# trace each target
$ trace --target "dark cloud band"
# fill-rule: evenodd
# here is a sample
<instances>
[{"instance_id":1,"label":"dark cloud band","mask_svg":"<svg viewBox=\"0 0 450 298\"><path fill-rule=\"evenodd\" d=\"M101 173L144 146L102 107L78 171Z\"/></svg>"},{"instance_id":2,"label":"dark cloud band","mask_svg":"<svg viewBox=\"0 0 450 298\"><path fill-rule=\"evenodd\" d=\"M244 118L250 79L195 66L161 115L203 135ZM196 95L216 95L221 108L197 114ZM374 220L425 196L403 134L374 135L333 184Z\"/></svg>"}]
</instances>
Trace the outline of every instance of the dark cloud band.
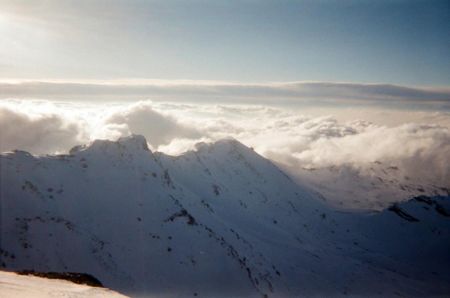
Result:
<instances>
[{"instance_id":1,"label":"dark cloud band","mask_svg":"<svg viewBox=\"0 0 450 298\"><path fill-rule=\"evenodd\" d=\"M222 103L241 102L293 102L305 100L328 100L332 101L390 103L390 102L430 104L440 104L444 106L450 106L450 88L433 88L411 87L387 84L367 84L323 82L301 82L248 84L219 82L189 81L129 81L123 82L119 81L101 82L96 81L82 82L25 81L16 83L0 82L0 98L28 97L41 98L39 97L65 99L104 99L119 98L123 100L136 100L145 98L160 99L170 99L183 101L201 101L220 98Z\"/></svg>"}]
</instances>

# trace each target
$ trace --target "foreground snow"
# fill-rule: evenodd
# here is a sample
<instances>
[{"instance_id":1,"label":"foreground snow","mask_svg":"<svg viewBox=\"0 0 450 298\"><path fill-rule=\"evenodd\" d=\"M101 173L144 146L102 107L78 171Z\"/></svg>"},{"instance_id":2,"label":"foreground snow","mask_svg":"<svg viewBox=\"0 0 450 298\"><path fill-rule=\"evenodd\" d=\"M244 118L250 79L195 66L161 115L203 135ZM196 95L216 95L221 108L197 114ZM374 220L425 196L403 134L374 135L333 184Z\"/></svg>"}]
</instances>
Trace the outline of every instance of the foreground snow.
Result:
<instances>
[{"instance_id":1,"label":"foreground snow","mask_svg":"<svg viewBox=\"0 0 450 298\"><path fill-rule=\"evenodd\" d=\"M319 196L298 185L270 162L235 140L223 140L213 144L202 144L194 151L175 157L149 151L144 137L133 136L116 141L96 141L89 146L76 147L67 155L36 157L21 151L0 155L1 249L1 266L14 270L27 269L39 271L84 272L97 277L105 286L133 296L257 296L339 296L352 295L417 296L444 295L450 293L450 236L449 197L417 198L381 212L344 212L326 205Z\"/></svg>"},{"instance_id":2,"label":"foreground snow","mask_svg":"<svg viewBox=\"0 0 450 298\"><path fill-rule=\"evenodd\" d=\"M127 297L113 291L103 288L92 287L85 285L76 284L69 281L54 279L50 279L32 276L17 275L16 273L0 271L0 297L5 298L42 298L55 297L68 298L99 297L123 298Z\"/></svg>"}]
</instances>

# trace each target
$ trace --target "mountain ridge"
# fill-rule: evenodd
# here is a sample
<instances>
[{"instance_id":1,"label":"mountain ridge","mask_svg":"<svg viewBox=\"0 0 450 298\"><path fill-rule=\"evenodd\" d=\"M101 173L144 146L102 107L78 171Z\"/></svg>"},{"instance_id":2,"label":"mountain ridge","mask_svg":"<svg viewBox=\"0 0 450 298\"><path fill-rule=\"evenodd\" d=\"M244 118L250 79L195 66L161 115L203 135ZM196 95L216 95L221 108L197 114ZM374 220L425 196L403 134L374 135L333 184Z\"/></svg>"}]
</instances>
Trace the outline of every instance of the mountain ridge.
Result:
<instances>
[{"instance_id":1,"label":"mountain ridge","mask_svg":"<svg viewBox=\"0 0 450 298\"><path fill-rule=\"evenodd\" d=\"M450 220L432 208L424 209L429 204L417 200L398 205L401 210L420 221L411 223L391 210L370 214L358 212L343 212L330 207L314 193L301 187L271 162L237 141L228 139L211 144L198 144L197 149L178 156L170 156L149 150L144 137L130 136L116 141L94 141L90 146L76 147L69 155L35 156L19 152L0 155L0 196L2 220L0 244L3 268L22 270L87 272L97 277L108 287L132 296L156 294L167 296L287 296L330 294L337 296L351 294L393 295L397 292L404 295L443 294L449 291L450 271L442 265L448 260ZM448 198L436 198L444 210L448 210Z\"/></svg>"}]
</instances>

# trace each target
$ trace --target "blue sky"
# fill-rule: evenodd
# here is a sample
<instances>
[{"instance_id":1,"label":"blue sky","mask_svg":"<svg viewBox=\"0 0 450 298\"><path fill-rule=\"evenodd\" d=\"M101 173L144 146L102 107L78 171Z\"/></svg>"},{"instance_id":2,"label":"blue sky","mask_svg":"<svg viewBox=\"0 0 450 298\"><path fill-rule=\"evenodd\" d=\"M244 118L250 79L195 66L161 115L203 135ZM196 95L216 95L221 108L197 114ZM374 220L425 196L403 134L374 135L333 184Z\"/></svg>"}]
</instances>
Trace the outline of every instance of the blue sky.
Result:
<instances>
[{"instance_id":1,"label":"blue sky","mask_svg":"<svg viewBox=\"0 0 450 298\"><path fill-rule=\"evenodd\" d=\"M32 1L0 1L2 8L0 12L0 77L26 79L105 79L132 78L211 80L242 82L297 81L337 81L428 86L448 86L450 82L450 1Z\"/></svg>"}]
</instances>

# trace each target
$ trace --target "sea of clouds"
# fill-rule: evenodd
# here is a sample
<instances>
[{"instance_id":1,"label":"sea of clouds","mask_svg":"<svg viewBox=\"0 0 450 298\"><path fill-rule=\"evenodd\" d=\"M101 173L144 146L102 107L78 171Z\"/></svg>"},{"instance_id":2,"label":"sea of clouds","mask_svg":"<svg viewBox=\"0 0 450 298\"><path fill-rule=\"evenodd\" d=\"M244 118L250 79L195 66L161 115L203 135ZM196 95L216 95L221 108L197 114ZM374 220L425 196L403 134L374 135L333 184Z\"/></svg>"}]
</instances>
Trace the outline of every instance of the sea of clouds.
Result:
<instances>
[{"instance_id":1,"label":"sea of clouds","mask_svg":"<svg viewBox=\"0 0 450 298\"><path fill-rule=\"evenodd\" d=\"M334 166L347 166L357 169L368 167L374 162L382 162L387 165L399 167L408 176L427 180L438 185L450 186L450 145L449 112L442 112L364 111L360 115L371 115L372 121L358 119L344 111L328 115L316 111L269 106L220 104L210 105L144 101L133 103L104 103L100 105L36 100L2 100L0 104L0 152L18 149L40 154L64 153L75 145L88 143L95 139L113 139L134 133L144 135L152 149L175 155L193 149L195 144L202 141L211 142L223 138L232 137L253 148L260 154L272 160L293 172L297 169L310 169ZM390 125L385 125L383 119L391 119Z\"/></svg>"}]
</instances>

